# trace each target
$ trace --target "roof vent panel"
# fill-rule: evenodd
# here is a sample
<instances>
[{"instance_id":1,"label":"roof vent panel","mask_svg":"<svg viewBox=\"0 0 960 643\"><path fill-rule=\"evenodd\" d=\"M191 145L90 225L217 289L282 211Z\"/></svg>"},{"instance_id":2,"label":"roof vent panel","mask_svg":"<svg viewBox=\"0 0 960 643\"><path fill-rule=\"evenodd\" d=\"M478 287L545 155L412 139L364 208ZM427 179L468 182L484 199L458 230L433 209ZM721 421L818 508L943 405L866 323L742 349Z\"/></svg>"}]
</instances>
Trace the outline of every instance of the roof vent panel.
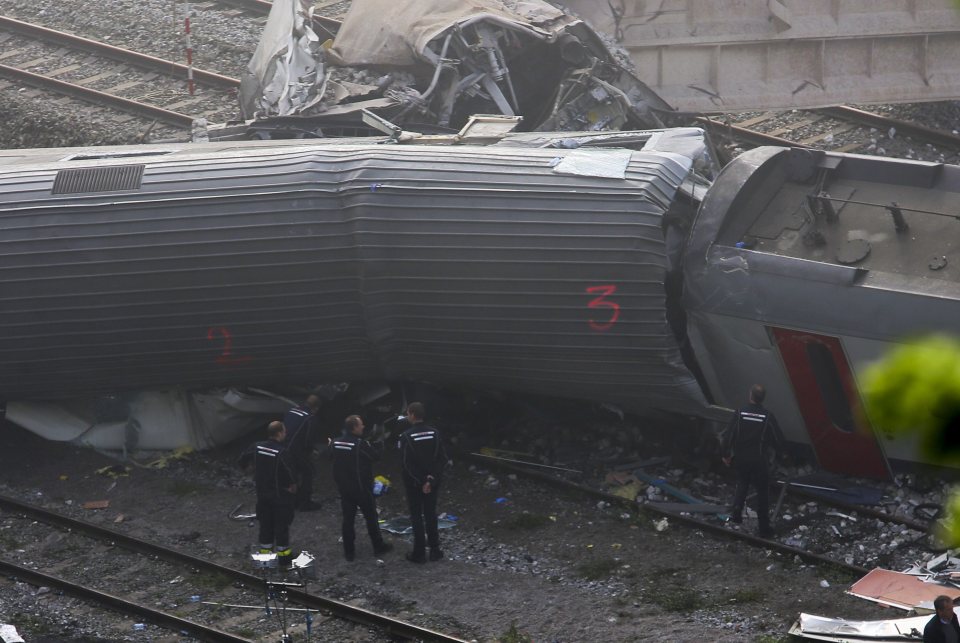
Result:
<instances>
[{"instance_id":1,"label":"roof vent panel","mask_svg":"<svg viewBox=\"0 0 960 643\"><path fill-rule=\"evenodd\" d=\"M132 165L63 169L58 171L51 194L70 194L136 190L141 187L145 165Z\"/></svg>"}]
</instances>

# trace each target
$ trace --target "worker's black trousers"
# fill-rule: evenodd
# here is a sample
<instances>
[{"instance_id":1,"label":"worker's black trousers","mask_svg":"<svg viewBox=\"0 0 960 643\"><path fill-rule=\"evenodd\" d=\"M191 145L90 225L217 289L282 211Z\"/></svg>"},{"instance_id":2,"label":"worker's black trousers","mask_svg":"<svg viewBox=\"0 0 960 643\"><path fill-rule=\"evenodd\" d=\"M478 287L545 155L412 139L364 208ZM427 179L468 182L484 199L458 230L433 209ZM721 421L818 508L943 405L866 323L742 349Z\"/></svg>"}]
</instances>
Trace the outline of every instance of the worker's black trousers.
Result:
<instances>
[{"instance_id":1,"label":"worker's black trousers","mask_svg":"<svg viewBox=\"0 0 960 643\"><path fill-rule=\"evenodd\" d=\"M342 529L342 536L344 553L352 556L355 552L355 532L354 523L357 509L359 508L363 515L367 530L375 551L384 545L378 522L378 517L374 498L371 492L363 493L344 493L341 489Z\"/></svg>"},{"instance_id":2,"label":"worker's black trousers","mask_svg":"<svg viewBox=\"0 0 960 643\"><path fill-rule=\"evenodd\" d=\"M437 500L440 488L440 482L434 482L431 487L431 493L425 495L422 490L422 485L405 476L404 481L414 536L413 555L419 557L425 555L425 546L429 545L430 549L439 549L439 542L437 508Z\"/></svg>"},{"instance_id":3,"label":"worker's black trousers","mask_svg":"<svg viewBox=\"0 0 960 643\"><path fill-rule=\"evenodd\" d=\"M738 463L734 462L737 475L737 486L731 511L734 518L741 518L749 488L752 486L756 489L757 499L758 528L762 532L769 531L769 478L766 464L762 462L752 463Z\"/></svg>"},{"instance_id":4,"label":"worker's black trousers","mask_svg":"<svg viewBox=\"0 0 960 643\"><path fill-rule=\"evenodd\" d=\"M312 462L308 459L296 460L297 477L296 504L297 508L302 508L312 502L313 479L314 475L313 466Z\"/></svg>"},{"instance_id":5,"label":"worker's black trousers","mask_svg":"<svg viewBox=\"0 0 960 643\"><path fill-rule=\"evenodd\" d=\"M294 517L294 505L289 503L280 503L270 499L258 499L256 507L256 516L259 523L259 541L261 545L273 544L277 551L288 549L290 545L290 526Z\"/></svg>"}]
</instances>

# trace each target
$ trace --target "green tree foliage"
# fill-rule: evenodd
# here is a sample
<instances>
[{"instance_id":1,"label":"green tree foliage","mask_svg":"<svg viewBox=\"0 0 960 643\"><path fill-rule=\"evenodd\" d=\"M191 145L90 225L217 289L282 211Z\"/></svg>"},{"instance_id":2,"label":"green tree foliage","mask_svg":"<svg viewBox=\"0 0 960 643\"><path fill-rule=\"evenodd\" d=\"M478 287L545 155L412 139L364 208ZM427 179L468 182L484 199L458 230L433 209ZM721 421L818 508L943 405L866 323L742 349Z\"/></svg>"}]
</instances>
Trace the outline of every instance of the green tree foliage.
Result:
<instances>
[{"instance_id":1,"label":"green tree foliage","mask_svg":"<svg viewBox=\"0 0 960 643\"><path fill-rule=\"evenodd\" d=\"M921 455L929 462L941 465L960 466L960 341L948 336L937 335L924 338L898 347L868 369L864 379L864 395L866 408L871 421L878 430L895 435L916 434ZM960 545L960 492L955 492L946 503L945 533L941 535L950 546Z\"/></svg>"},{"instance_id":2,"label":"green tree foliage","mask_svg":"<svg viewBox=\"0 0 960 643\"><path fill-rule=\"evenodd\" d=\"M865 400L871 421L878 429L895 434L918 433L923 455L931 462L942 464L960 464L960 366L960 342L947 336L932 336L897 348L889 353L867 371L865 381Z\"/></svg>"}]
</instances>

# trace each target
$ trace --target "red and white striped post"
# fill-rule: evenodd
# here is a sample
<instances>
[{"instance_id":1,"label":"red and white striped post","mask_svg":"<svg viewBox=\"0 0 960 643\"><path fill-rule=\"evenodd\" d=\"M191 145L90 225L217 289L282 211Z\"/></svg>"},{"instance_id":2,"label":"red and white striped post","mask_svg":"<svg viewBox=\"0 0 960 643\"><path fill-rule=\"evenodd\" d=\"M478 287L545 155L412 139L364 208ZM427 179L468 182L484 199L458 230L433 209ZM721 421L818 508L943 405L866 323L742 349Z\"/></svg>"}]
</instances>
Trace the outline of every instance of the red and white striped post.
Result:
<instances>
[{"instance_id":1,"label":"red and white striped post","mask_svg":"<svg viewBox=\"0 0 960 643\"><path fill-rule=\"evenodd\" d=\"M185 34L185 43L187 60L188 86L189 94L193 97L195 89L195 85L193 76L192 51L190 23L190 3L188 0L185 4L185 16L184 20Z\"/></svg>"}]
</instances>

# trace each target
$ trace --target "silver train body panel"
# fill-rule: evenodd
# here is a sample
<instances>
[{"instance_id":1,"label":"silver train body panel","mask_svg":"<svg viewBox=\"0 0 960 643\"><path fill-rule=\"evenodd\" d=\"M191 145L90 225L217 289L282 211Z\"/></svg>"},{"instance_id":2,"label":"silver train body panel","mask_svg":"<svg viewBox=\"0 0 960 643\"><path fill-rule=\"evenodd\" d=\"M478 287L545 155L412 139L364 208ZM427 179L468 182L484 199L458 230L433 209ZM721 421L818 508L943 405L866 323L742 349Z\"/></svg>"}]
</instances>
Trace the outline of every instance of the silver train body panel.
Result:
<instances>
[{"instance_id":1,"label":"silver train body panel","mask_svg":"<svg viewBox=\"0 0 960 643\"><path fill-rule=\"evenodd\" d=\"M703 201L688 242L684 266L684 300L690 338L708 386L718 404L740 405L752 383L763 382L768 386L768 406L777 410L789 440L811 446L822 468L858 475L885 477L892 461L918 459L913 441L877 433L862 412L861 383L863 371L893 345L925 333L960 333L960 167L914 161L763 147L743 154L725 167Z\"/></svg>"},{"instance_id":2,"label":"silver train body panel","mask_svg":"<svg viewBox=\"0 0 960 643\"><path fill-rule=\"evenodd\" d=\"M691 411L706 405L699 386L684 365L665 317L664 275L668 265L661 221L695 160L651 143L643 150L539 149L535 147L386 145L354 140L342 143L298 141L68 150L7 151L0 158L0 399L35 400L174 386L190 388L401 378L601 400L631 407Z\"/></svg>"}]
</instances>

